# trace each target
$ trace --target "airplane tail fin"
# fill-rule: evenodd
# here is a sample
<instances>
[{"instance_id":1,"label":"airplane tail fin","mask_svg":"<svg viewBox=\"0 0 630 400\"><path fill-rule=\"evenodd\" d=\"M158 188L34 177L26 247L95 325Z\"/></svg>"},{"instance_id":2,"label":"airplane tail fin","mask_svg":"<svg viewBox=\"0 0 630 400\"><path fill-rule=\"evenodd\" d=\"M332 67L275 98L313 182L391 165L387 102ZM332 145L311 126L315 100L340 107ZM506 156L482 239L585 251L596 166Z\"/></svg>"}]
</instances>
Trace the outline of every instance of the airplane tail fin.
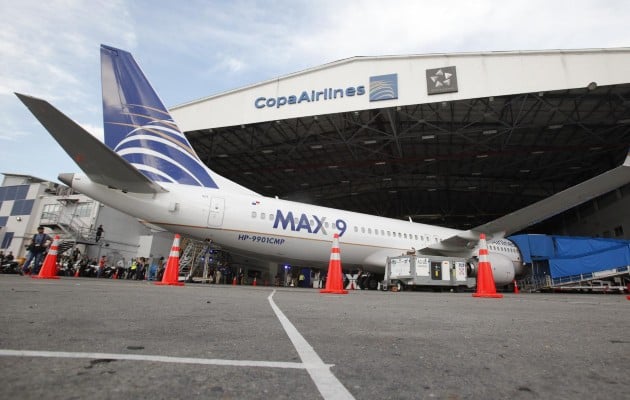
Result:
<instances>
[{"instance_id":1,"label":"airplane tail fin","mask_svg":"<svg viewBox=\"0 0 630 400\"><path fill-rule=\"evenodd\" d=\"M229 186L240 191L253 192L216 174L203 164L185 136L176 125L170 114L130 53L113 47L101 45L101 71L105 144L151 180L155 182L167 182L214 188Z\"/></svg>"}]
</instances>

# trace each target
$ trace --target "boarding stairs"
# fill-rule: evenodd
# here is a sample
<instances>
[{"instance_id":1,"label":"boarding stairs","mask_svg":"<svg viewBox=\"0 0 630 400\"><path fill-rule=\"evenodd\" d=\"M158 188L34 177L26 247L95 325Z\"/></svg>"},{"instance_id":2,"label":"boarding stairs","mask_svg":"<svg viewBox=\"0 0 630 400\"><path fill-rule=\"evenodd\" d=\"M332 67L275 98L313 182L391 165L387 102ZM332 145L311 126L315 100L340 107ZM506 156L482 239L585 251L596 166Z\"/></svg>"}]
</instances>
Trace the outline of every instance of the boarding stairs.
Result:
<instances>
[{"instance_id":1,"label":"boarding stairs","mask_svg":"<svg viewBox=\"0 0 630 400\"><path fill-rule=\"evenodd\" d=\"M589 288L593 280L606 280L625 276L630 278L630 266L623 266L616 268L600 271L592 272L576 275L554 278L548 275L538 278L528 278L518 281L519 288L523 291L533 292L541 290L547 290L559 288Z\"/></svg>"},{"instance_id":2,"label":"boarding stairs","mask_svg":"<svg viewBox=\"0 0 630 400\"><path fill-rule=\"evenodd\" d=\"M184 250L180 256L179 265L179 276L185 276L184 280L187 282L191 282L193 277L200 277L203 283L209 281L208 272L208 259L206 255L213 246L210 241L204 241L188 238L184 238L182 241L181 246Z\"/></svg>"}]
</instances>

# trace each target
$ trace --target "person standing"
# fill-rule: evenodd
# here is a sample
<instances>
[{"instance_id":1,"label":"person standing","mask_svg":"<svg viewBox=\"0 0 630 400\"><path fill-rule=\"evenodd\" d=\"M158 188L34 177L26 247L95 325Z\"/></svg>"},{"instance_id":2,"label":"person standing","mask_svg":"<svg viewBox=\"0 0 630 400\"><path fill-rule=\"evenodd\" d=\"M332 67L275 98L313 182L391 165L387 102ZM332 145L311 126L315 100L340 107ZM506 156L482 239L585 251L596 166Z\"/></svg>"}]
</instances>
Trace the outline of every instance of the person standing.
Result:
<instances>
[{"instance_id":1,"label":"person standing","mask_svg":"<svg viewBox=\"0 0 630 400\"><path fill-rule=\"evenodd\" d=\"M30 274L35 275L39 273L39 269L45 252L52 239L44 231L44 226L38 226L37 230L38 234L34 234L28 247L29 253L25 262L22 267L22 273L24 274L28 273L30 263L33 262L33 267Z\"/></svg>"},{"instance_id":2,"label":"person standing","mask_svg":"<svg viewBox=\"0 0 630 400\"><path fill-rule=\"evenodd\" d=\"M97 277L98 278L100 278L102 275L105 269L106 263L106 256L102 255L100 259L98 264Z\"/></svg>"},{"instance_id":3,"label":"person standing","mask_svg":"<svg viewBox=\"0 0 630 400\"><path fill-rule=\"evenodd\" d=\"M101 225L99 225L96 231L95 241L98 242L101 238L104 232L104 230L101 223Z\"/></svg>"}]
</instances>

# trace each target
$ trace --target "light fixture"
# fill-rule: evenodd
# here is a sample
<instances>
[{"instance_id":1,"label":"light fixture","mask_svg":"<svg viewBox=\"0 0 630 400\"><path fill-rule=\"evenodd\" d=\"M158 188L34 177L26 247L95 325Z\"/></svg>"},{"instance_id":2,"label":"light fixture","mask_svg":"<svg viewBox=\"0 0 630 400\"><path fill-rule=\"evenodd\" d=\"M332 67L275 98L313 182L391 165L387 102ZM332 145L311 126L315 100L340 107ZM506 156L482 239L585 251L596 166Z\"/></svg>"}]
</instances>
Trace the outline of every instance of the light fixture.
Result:
<instances>
[{"instance_id":1,"label":"light fixture","mask_svg":"<svg viewBox=\"0 0 630 400\"><path fill-rule=\"evenodd\" d=\"M366 140L362 143L366 145L373 144L377 143L377 141L375 140Z\"/></svg>"},{"instance_id":2,"label":"light fixture","mask_svg":"<svg viewBox=\"0 0 630 400\"><path fill-rule=\"evenodd\" d=\"M379 162L375 162L374 165L384 165L387 163L384 161L377 161Z\"/></svg>"},{"instance_id":3,"label":"light fixture","mask_svg":"<svg viewBox=\"0 0 630 400\"><path fill-rule=\"evenodd\" d=\"M323 147L323 145L311 145L310 148L313 149L322 149Z\"/></svg>"},{"instance_id":4,"label":"light fixture","mask_svg":"<svg viewBox=\"0 0 630 400\"><path fill-rule=\"evenodd\" d=\"M563 125L561 124L553 124L548 126L548 129L553 129L551 130L558 129L559 129L563 127Z\"/></svg>"},{"instance_id":5,"label":"light fixture","mask_svg":"<svg viewBox=\"0 0 630 400\"><path fill-rule=\"evenodd\" d=\"M421 137L422 140L434 139L435 137L435 135L424 135L422 136Z\"/></svg>"},{"instance_id":6,"label":"light fixture","mask_svg":"<svg viewBox=\"0 0 630 400\"><path fill-rule=\"evenodd\" d=\"M587 85L587 89L590 91L595 90L597 87L597 83L595 82L591 82Z\"/></svg>"},{"instance_id":7,"label":"light fixture","mask_svg":"<svg viewBox=\"0 0 630 400\"><path fill-rule=\"evenodd\" d=\"M19 222L23 221L21 220L23 219L19 216L15 219Z\"/></svg>"},{"instance_id":8,"label":"light fixture","mask_svg":"<svg viewBox=\"0 0 630 400\"><path fill-rule=\"evenodd\" d=\"M265 154L270 154L274 152L274 151L270 149L269 149L262 150L262 153Z\"/></svg>"},{"instance_id":9,"label":"light fixture","mask_svg":"<svg viewBox=\"0 0 630 400\"><path fill-rule=\"evenodd\" d=\"M486 130L482 131L482 134L485 135L490 135L498 133L496 129L489 129L491 130Z\"/></svg>"}]
</instances>

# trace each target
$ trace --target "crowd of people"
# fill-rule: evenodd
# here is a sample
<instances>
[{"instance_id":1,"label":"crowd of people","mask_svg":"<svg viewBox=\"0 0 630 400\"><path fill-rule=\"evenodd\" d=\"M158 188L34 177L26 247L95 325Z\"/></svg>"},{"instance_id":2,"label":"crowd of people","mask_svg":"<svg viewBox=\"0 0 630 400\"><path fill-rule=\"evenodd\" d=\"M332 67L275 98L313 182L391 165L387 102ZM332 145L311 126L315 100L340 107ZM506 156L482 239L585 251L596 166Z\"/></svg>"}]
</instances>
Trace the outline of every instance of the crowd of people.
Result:
<instances>
[{"instance_id":1,"label":"crowd of people","mask_svg":"<svg viewBox=\"0 0 630 400\"><path fill-rule=\"evenodd\" d=\"M62 256L59 262L61 274L71 276L134 280L144 280L157 281L161 280L166 266L164 257L152 260L144 257L132 258L128 260L121 258L110 261L107 256L102 256L98 259L85 256L81 256L77 259L72 256Z\"/></svg>"}]
</instances>

